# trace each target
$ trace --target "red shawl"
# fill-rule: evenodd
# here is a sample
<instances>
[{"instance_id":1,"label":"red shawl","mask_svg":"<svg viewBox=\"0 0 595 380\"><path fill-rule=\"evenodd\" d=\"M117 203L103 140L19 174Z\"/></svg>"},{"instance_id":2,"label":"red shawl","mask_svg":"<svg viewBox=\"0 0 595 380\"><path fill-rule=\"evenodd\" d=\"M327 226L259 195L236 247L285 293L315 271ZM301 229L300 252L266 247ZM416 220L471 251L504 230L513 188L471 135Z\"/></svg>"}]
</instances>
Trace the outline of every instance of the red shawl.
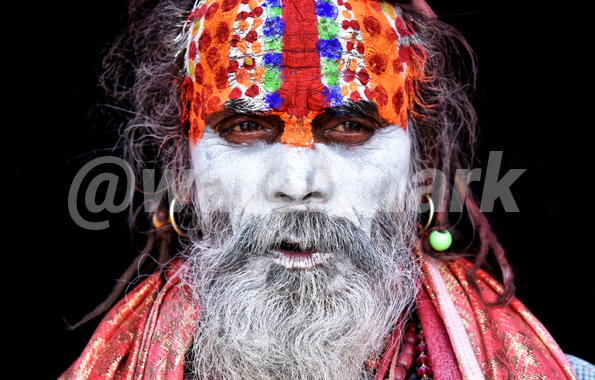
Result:
<instances>
[{"instance_id":1,"label":"red shawl","mask_svg":"<svg viewBox=\"0 0 595 380\"><path fill-rule=\"evenodd\" d=\"M464 259L448 262L438 262L418 252L421 263L420 271L423 283L417 303L419 315L427 341L430 360L436 380L457 378L472 379L578 379L560 348L544 327L516 298L504 308L486 308L477 293L467 282L464 275L473 265ZM145 280L123 299L105 316L81 355L58 380L88 379L183 380L184 354L191 345L200 313L200 308L193 299L190 291L179 281L185 268L182 261L174 261L165 272L159 271ZM480 269L477 276L482 297L488 302L493 301L502 290L501 285Z\"/></svg>"}]
</instances>

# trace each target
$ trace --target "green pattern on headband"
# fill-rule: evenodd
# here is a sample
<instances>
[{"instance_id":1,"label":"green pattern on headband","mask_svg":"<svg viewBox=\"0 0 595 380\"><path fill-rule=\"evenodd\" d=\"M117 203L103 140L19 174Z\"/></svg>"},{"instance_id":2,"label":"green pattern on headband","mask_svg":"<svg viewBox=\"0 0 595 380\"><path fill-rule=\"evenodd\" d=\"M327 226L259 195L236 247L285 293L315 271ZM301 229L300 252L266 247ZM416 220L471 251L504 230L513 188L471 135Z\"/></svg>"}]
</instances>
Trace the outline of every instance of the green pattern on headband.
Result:
<instances>
[{"instance_id":1,"label":"green pattern on headband","mask_svg":"<svg viewBox=\"0 0 595 380\"><path fill-rule=\"evenodd\" d=\"M323 77L326 81L328 85L332 86L336 86L338 82L340 72L338 66L338 61L333 59L325 58L321 58L321 73Z\"/></svg>"},{"instance_id":2,"label":"green pattern on headband","mask_svg":"<svg viewBox=\"0 0 595 380\"><path fill-rule=\"evenodd\" d=\"M276 67L269 67L264 74L263 79L263 84L265 91L272 93L280 89L281 85L281 71Z\"/></svg>"},{"instance_id":3,"label":"green pattern on headband","mask_svg":"<svg viewBox=\"0 0 595 380\"><path fill-rule=\"evenodd\" d=\"M277 38L265 37L264 40L265 44L265 48L267 51L280 53L282 49L283 45L283 42L281 38Z\"/></svg>"},{"instance_id":4,"label":"green pattern on headband","mask_svg":"<svg viewBox=\"0 0 595 380\"><path fill-rule=\"evenodd\" d=\"M322 16L319 20L318 29L320 39L329 40L337 37L339 33L339 27L338 23L334 20Z\"/></svg>"},{"instance_id":5,"label":"green pattern on headband","mask_svg":"<svg viewBox=\"0 0 595 380\"><path fill-rule=\"evenodd\" d=\"M274 7L269 7L267 10L267 16L270 18L278 17L282 17L282 8Z\"/></svg>"}]
</instances>

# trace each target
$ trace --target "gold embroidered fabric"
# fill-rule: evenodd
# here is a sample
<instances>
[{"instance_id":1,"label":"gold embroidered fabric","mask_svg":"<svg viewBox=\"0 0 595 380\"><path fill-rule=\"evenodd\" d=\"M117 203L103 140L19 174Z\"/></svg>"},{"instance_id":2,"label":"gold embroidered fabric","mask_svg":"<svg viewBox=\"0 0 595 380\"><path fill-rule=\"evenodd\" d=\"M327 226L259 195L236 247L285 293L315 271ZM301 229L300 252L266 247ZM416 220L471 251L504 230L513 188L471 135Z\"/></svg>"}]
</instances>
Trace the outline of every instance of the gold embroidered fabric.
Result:
<instances>
[{"instance_id":1,"label":"gold embroidered fabric","mask_svg":"<svg viewBox=\"0 0 595 380\"><path fill-rule=\"evenodd\" d=\"M515 296L507 307L486 307L479 295L466 279L466 273L474 265L463 258L449 262L437 261L439 271L457 311L461 318L475 355L486 380L507 379L513 380L550 379L578 379L564 354L552 337L543 326ZM423 282L439 313L444 320L445 302L438 296L437 283L428 267L425 256L418 250L418 256L422 262L421 271ZM503 290L501 285L484 271L478 270L476 275L480 294L487 303L492 303ZM445 323L448 332L452 339L454 327ZM459 362L462 375L466 378L464 369ZM461 354L453 347L458 359Z\"/></svg>"}]
</instances>

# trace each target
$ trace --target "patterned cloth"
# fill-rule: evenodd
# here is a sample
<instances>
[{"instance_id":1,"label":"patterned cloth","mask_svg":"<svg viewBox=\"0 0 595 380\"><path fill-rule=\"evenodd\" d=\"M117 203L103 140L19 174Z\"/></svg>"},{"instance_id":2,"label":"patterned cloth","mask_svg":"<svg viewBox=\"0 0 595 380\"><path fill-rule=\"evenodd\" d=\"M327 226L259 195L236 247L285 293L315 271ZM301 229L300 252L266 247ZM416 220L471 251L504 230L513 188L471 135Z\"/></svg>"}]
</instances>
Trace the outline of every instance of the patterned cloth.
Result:
<instances>
[{"instance_id":1,"label":"patterned cloth","mask_svg":"<svg viewBox=\"0 0 595 380\"><path fill-rule=\"evenodd\" d=\"M484 379L502 380L509 379L593 379L593 366L571 357L572 365L546 330L515 297L509 306L501 308L485 308L478 293L466 282L465 274L473 265L464 259L448 262L437 262L417 250L423 284L443 321L463 379L473 380ZM123 299L105 316L82 354L58 380L106 379L153 380L182 380L184 375L184 358L196 331L200 308L193 299L191 293L180 280L186 267L182 261L175 261L165 270L161 270L145 280ZM478 271L479 287L482 297L489 302L493 301L502 290L501 285L483 271ZM578 378L573 370L573 365L582 376Z\"/></svg>"},{"instance_id":2,"label":"patterned cloth","mask_svg":"<svg viewBox=\"0 0 595 380\"><path fill-rule=\"evenodd\" d=\"M200 308L193 302L191 293L179 280L185 267L179 260L170 265L169 270L159 271L145 280L119 302L104 318L97 328L93 336L81 355L58 380L107 379L136 379L183 380L184 354L189 347L195 334Z\"/></svg>"},{"instance_id":3,"label":"patterned cloth","mask_svg":"<svg viewBox=\"0 0 595 380\"><path fill-rule=\"evenodd\" d=\"M584 360L578 358L572 355L565 354L578 377L579 380L595 380L595 365L592 364Z\"/></svg>"},{"instance_id":4,"label":"patterned cloth","mask_svg":"<svg viewBox=\"0 0 595 380\"><path fill-rule=\"evenodd\" d=\"M421 272L423 283L444 322L463 377L467 379L561 379L578 379L564 354L545 328L526 308L516 297L505 308L486 307L483 300L492 304L503 291L502 286L484 271L478 270L476 277L481 296L475 290L466 280L466 272L474 266L468 261L463 259L447 262L437 261L422 253L418 248L417 254L421 262Z\"/></svg>"}]
</instances>

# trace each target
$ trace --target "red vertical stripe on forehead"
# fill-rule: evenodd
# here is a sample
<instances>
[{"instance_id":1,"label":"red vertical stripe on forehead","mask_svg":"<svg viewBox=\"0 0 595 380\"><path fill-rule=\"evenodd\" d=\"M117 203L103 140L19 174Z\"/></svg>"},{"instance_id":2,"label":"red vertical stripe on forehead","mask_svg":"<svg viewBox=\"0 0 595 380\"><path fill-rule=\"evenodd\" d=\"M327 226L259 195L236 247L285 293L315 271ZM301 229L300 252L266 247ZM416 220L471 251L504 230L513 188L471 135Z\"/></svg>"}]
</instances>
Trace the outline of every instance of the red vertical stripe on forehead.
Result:
<instances>
[{"instance_id":1,"label":"red vertical stripe on forehead","mask_svg":"<svg viewBox=\"0 0 595 380\"><path fill-rule=\"evenodd\" d=\"M317 26L318 22L314 0L283 0L283 19L285 23L285 33L283 37L283 83L279 92L284 101L281 110L294 117L301 118L308 116L310 111L320 111L326 107L322 94L324 87L321 81L320 58L317 49L317 43L319 39Z\"/></svg>"}]
</instances>

